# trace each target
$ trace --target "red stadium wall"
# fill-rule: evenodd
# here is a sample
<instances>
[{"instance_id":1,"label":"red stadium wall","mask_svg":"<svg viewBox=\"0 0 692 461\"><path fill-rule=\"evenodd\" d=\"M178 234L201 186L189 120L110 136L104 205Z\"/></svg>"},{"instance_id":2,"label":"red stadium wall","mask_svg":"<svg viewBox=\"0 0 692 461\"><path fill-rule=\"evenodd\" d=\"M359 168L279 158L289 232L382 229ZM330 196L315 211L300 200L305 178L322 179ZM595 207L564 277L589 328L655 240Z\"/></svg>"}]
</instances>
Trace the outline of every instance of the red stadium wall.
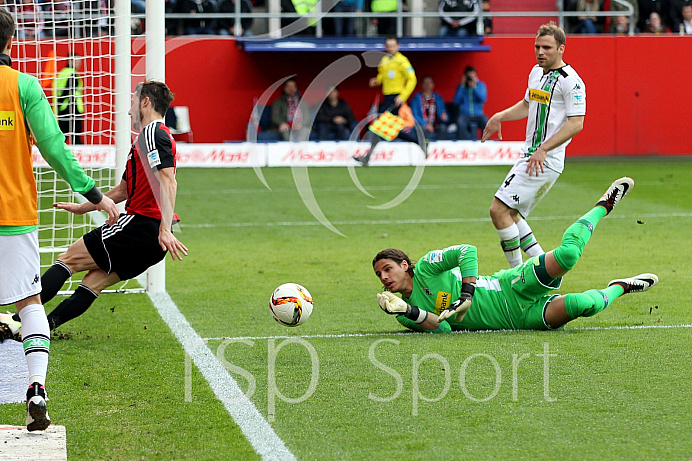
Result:
<instances>
[{"instance_id":1,"label":"red stadium wall","mask_svg":"<svg viewBox=\"0 0 692 461\"><path fill-rule=\"evenodd\" d=\"M577 69L587 85L587 114L584 131L574 138L568 155L599 155L692 154L688 133L692 92L686 90L686 83L692 82L692 39L678 36L648 36L626 37L600 36L579 37L569 36L564 60ZM247 53L239 49L234 39L174 37L167 40L166 75L168 84L176 94L175 105L189 106L195 143L212 143L243 139L254 100L276 81L294 74L302 91L325 69L347 55L335 53ZM522 99L528 73L534 62L532 37L488 37L486 42L493 49L489 52L407 52L419 78L429 74L435 79L436 89L447 101L452 99L459 79L466 65L474 65L490 92L485 112L489 115ZM377 70L366 66L360 53L351 53L357 58L337 66L351 68L359 62L361 69L340 83L341 94L351 105L357 118L364 118L377 92L367 87L368 80ZM504 140L523 140L525 124L518 121L503 124ZM134 58L133 65L142 73L144 66ZM111 101L91 101L99 107ZM89 55L87 48L78 50L80 55ZM132 46L140 52L141 40ZM66 55L67 50L58 49L58 56ZM87 106L88 114L99 109Z\"/></svg>"},{"instance_id":2,"label":"red stadium wall","mask_svg":"<svg viewBox=\"0 0 692 461\"><path fill-rule=\"evenodd\" d=\"M689 38L672 36L664 37L578 37L570 36L564 59L576 68L586 83L588 111L584 131L575 138L569 151L570 155L628 154L692 154L686 134L688 123L687 108L692 106L692 92L678 90L681 83L692 81L692 49ZM253 100L274 82L294 73L302 90L323 70L342 56L335 53L244 53L232 39L192 39L181 37L167 40L167 81L176 94L175 105L189 105L195 142L217 142L243 139ZM528 72L534 61L532 38L488 37L486 42L493 50L489 52L457 53L407 53L419 77L430 74L436 80L436 89L447 101L452 99L458 79L466 65L474 65L490 90L485 112L490 114L517 101L523 96ZM363 68L340 85L342 97L350 102L358 119L364 117L376 91L367 87L367 81L376 71L365 66L362 60ZM525 126L522 122L504 123L504 140L522 140ZM663 70L664 62L671 67Z\"/></svg>"},{"instance_id":3,"label":"red stadium wall","mask_svg":"<svg viewBox=\"0 0 692 461\"><path fill-rule=\"evenodd\" d=\"M692 94L684 84L692 81L692 39L677 36L599 37L579 37L569 36L564 60L576 68L586 83L588 111L584 131L575 138L568 152L572 155L626 154L692 154L687 134L689 122L688 108L692 106ZM343 56L335 53L246 53L238 48L233 39L195 39L179 37L167 40L167 81L176 94L175 104L189 106L195 142L218 142L243 139L253 100L274 82L295 73L301 91L327 66ZM519 100L523 95L529 70L534 63L533 38L488 37L486 42L493 49L489 52L451 53L407 52L419 78L429 74L436 80L436 88L447 101L452 99L458 80L466 65L474 65L490 90L485 112L490 114ZM341 94L352 106L357 119L364 117L376 91L367 87L367 80L376 73L374 69L366 67L362 59L363 68L341 84ZM525 126L523 122L504 123L504 140L523 140Z\"/></svg>"}]
</instances>

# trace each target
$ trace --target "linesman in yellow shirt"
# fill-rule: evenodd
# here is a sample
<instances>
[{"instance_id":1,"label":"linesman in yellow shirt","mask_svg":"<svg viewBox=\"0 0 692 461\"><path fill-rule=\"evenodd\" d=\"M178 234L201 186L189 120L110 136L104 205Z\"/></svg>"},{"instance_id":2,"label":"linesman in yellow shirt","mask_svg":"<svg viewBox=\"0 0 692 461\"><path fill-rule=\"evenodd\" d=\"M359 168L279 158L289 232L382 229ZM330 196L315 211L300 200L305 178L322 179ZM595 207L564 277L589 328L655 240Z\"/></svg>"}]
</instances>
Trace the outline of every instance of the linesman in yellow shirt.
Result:
<instances>
[{"instance_id":1,"label":"linesman in yellow shirt","mask_svg":"<svg viewBox=\"0 0 692 461\"><path fill-rule=\"evenodd\" d=\"M377 77L370 79L369 86L373 88L381 85L384 98L379 107L379 111L383 112L394 106L397 108L390 110L394 114L398 113L398 108L405 102L413 92L417 83L415 72L408 59L399 51L400 47L397 37L393 36L388 36L385 40L385 50L387 54L382 58L378 66L378 72Z\"/></svg>"},{"instance_id":2,"label":"linesman in yellow shirt","mask_svg":"<svg viewBox=\"0 0 692 461\"><path fill-rule=\"evenodd\" d=\"M387 54L383 56L378 65L378 75L370 79L369 84L371 88L381 86L384 97L377 110L382 113L388 110L394 115L398 115L399 109L413 93L417 83L415 72L409 60L399 51L400 45L397 36L387 36L385 40L385 50ZM371 147L366 155L353 158L365 166L367 166L371 155L380 138L373 134L375 139L371 139ZM398 137L406 141L417 142L415 136L401 131Z\"/></svg>"}]
</instances>

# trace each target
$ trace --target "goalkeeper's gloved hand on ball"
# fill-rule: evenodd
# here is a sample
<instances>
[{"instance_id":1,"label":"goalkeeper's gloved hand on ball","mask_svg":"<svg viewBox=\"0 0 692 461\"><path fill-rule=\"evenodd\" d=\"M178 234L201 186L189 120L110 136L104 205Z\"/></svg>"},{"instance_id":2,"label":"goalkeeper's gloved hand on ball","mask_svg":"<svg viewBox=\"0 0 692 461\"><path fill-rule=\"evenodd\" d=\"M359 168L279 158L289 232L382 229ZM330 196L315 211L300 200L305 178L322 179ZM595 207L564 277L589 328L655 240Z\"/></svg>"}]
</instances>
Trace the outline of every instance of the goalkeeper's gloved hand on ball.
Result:
<instances>
[{"instance_id":1,"label":"goalkeeper's gloved hand on ball","mask_svg":"<svg viewBox=\"0 0 692 461\"><path fill-rule=\"evenodd\" d=\"M407 318L414 321L419 324L425 321L427 317L427 312L409 304L391 292L386 291L377 294L378 303L382 310L388 314L395 315L403 315Z\"/></svg>"},{"instance_id":2,"label":"goalkeeper's gloved hand on ball","mask_svg":"<svg viewBox=\"0 0 692 461\"><path fill-rule=\"evenodd\" d=\"M448 319L455 315L455 322L461 322L471 306L473 296L475 289L475 283L462 283L461 291L459 299L450 305L450 307L441 312L438 317L439 323Z\"/></svg>"}]
</instances>

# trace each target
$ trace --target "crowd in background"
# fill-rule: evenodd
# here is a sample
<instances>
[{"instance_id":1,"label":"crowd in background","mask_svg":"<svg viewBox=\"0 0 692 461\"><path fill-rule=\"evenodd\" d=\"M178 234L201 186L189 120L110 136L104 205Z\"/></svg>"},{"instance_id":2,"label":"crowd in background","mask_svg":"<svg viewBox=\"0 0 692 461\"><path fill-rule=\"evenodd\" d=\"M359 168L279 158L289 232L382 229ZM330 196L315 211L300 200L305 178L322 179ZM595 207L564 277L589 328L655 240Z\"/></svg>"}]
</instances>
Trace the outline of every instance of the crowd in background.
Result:
<instances>
[{"instance_id":1,"label":"crowd in background","mask_svg":"<svg viewBox=\"0 0 692 461\"><path fill-rule=\"evenodd\" d=\"M55 37L104 35L112 33L112 8L116 0L0 0L0 7L16 14L18 23L17 34L20 39ZM166 24L166 35L251 35L255 21L251 18L242 18L240 30L236 30L235 19L230 17L209 18L202 15L221 13L231 14L235 12L235 0L165 0ZM566 32L574 34L592 34L603 33L626 34L630 31L629 17L624 14L625 7L615 0L563 0L563 10L570 12L583 12L583 15L566 18ZM634 8L634 33L692 33L692 0L624 0ZM461 16L465 14L491 11L491 0L439 0L438 7L440 17L438 29L427 33L442 36L469 36L478 34L477 21L473 16ZM326 18L322 20L324 36L391 35L396 33L396 18ZM337 13L384 13L397 11L399 1L403 1L402 10L409 10L405 0L340 0L331 11ZM142 33L144 29L145 0L130 0L133 33ZM281 0L281 12L304 14L316 6L317 0ZM254 9L266 10L266 0L239 0L241 13L251 13ZM492 19L486 16L483 20L482 32L486 35L493 33ZM624 11L623 15L610 17L594 16L590 13ZM313 22L298 33L308 35L316 33ZM282 27L291 22L295 18L282 18ZM172 14L187 16L171 18Z\"/></svg>"},{"instance_id":2,"label":"crowd in background","mask_svg":"<svg viewBox=\"0 0 692 461\"><path fill-rule=\"evenodd\" d=\"M353 132L360 126L348 102L340 96L338 86L328 88L325 100L311 107L301 97L296 79L292 78L285 82L280 96L275 99L271 105L258 108L254 123L257 130L257 140L261 142L283 141L305 139L320 141L342 141L351 139L353 134L359 140L362 134ZM453 100L447 101L438 93L434 91L434 79L427 75L420 80L419 91L414 92L407 100L412 116L421 128L424 136L428 141L447 140L478 140L480 132L485 128L488 118L483 111L488 95L486 84L479 79L476 69L472 66L468 66L461 77L454 96ZM368 116L387 109L373 106ZM415 130L404 130L410 133L411 139L417 141ZM314 123L311 129L305 125L314 118ZM361 123L360 127L367 127L368 123Z\"/></svg>"},{"instance_id":3,"label":"crowd in background","mask_svg":"<svg viewBox=\"0 0 692 461\"><path fill-rule=\"evenodd\" d=\"M692 3L688 0L623 0L631 5L634 11L634 32L659 34L666 33L679 33L683 35L692 33ZM594 16L588 13L607 11L623 11L627 8L614 0L565 0L565 11L584 12L583 16L571 17L568 21L567 32L577 34L592 34L605 33L626 34L629 30L629 16L623 15L614 17Z\"/></svg>"}]
</instances>

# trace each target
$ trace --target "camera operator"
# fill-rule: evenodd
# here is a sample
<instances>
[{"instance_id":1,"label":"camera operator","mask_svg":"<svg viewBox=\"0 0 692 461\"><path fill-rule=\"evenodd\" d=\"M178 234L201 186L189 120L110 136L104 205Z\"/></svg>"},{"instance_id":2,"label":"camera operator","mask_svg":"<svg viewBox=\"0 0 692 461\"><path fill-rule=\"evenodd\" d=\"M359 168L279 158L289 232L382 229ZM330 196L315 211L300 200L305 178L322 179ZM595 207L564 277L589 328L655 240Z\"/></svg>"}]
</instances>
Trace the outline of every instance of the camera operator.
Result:
<instances>
[{"instance_id":1,"label":"camera operator","mask_svg":"<svg viewBox=\"0 0 692 461\"><path fill-rule=\"evenodd\" d=\"M488 120L483 110L487 97L487 89L485 83L479 80L476 69L472 66L468 66L465 70L464 74L458 87L453 101L458 110L457 126L457 139L462 140L478 140L478 130L483 130Z\"/></svg>"}]
</instances>

